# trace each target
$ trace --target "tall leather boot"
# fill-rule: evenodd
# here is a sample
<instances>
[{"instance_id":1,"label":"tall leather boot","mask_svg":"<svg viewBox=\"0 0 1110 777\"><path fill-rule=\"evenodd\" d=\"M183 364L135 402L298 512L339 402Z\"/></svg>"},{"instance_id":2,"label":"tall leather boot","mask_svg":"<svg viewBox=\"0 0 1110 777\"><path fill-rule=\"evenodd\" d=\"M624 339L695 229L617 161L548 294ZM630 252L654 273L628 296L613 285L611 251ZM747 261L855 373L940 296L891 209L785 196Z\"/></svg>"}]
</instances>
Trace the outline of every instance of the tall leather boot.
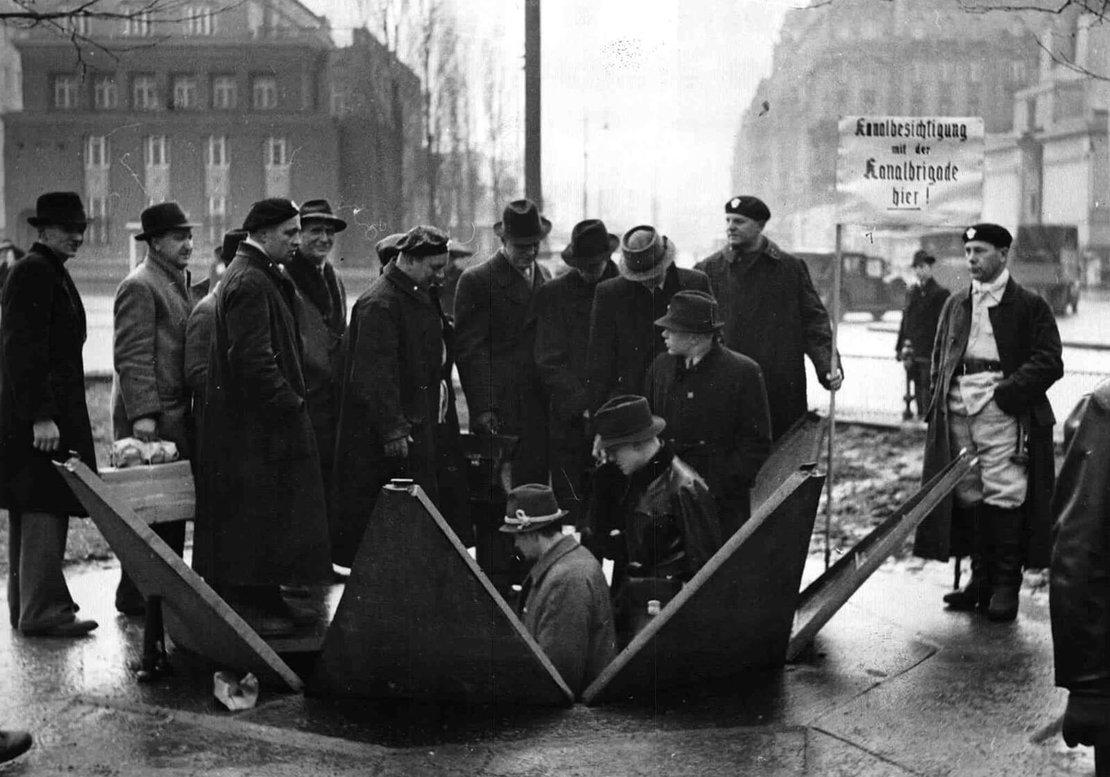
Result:
<instances>
[{"instance_id":1,"label":"tall leather boot","mask_svg":"<svg viewBox=\"0 0 1110 777\"><path fill-rule=\"evenodd\" d=\"M1022 581L1022 542L1024 517L1021 510L990 508L990 519L994 550L991 596L986 615L990 620L1000 622L1012 621L1017 617L1019 602L1019 593Z\"/></svg>"},{"instance_id":2,"label":"tall leather boot","mask_svg":"<svg viewBox=\"0 0 1110 777\"><path fill-rule=\"evenodd\" d=\"M970 555L971 577L966 586L962 589L945 594L942 599L949 609L956 611L972 611L978 609L986 610L991 594L991 575L990 545L987 525L981 514L983 507L980 505L968 510L972 525L972 550Z\"/></svg>"}]
</instances>

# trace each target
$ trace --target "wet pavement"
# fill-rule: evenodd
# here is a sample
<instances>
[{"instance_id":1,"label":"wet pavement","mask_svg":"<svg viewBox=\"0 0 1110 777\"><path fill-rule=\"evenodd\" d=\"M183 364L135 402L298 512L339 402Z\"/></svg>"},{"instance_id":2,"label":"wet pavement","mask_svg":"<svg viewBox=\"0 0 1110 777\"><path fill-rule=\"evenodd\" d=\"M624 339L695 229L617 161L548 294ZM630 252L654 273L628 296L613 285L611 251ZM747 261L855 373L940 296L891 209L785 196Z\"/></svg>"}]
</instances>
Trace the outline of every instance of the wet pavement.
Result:
<instances>
[{"instance_id":1,"label":"wet pavement","mask_svg":"<svg viewBox=\"0 0 1110 777\"><path fill-rule=\"evenodd\" d=\"M119 569L110 563L86 564L68 569L75 598L102 627L80 640L26 639L4 627L0 638L0 723L33 730L38 741L28 754L0 769L0 774L185 775L450 774L517 775L875 775L1092 775L1091 752L1064 748L1056 727L1066 696L1052 685L1052 655L1045 593L1022 592L1021 616L1016 624L991 624L978 617L944 611L938 602L951 580L950 567L890 562L876 573L820 633L812 651L800 662L773 673L707 689L688 689L633 703L564 709L499 709L318 699L282 692L278 683L264 679L257 708L228 713L210 694L212 665L179 652L173 655L174 676L149 685L138 685L128 667L138 659L142 639L139 621L114 615L111 596ZM293 668L307 675L311 662L292 660Z\"/></svg>"}]
</instances>

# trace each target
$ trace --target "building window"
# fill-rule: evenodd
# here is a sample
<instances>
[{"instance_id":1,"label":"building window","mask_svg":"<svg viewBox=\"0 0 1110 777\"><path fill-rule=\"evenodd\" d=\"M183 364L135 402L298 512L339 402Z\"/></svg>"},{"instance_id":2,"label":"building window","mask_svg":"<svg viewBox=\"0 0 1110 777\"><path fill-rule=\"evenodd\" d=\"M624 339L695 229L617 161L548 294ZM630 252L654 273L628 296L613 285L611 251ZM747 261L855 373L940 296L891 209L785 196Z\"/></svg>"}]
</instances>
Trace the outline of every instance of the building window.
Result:
<instances>
[{"instance_id":1,"label":"building window","mask_svg":"<svg viewBox=\"0 0 1110 777\"><path fill-rule=\"evenodd\" d=\"M169 165L168 144L166 136L161 135L147 136L144 151L144 159L146 167L166 167Z\"/></svg>"},{"instance_id":2,"label":"building window","mask_svg":"<svg viewBox=\"0 0 1110 777\"><path fill-rule=\"evenodd\" d=\"M79 86L77 77L70 75L60 75L54 77L53 83L54 89L54 107L60 109L74 109L78 107L78 93Z\"/></svg>"},{"instance_id":3,"label":"building window","mask_svg":"<svg viewBox=\"0 0 1110 777\"><path fill-rule=\"evenodd\" d=\"M173 108L186 110L199 108L198 80L195 76L176 76L173 80Z\"/></svg>"},{"instance_id":4,"label":"building window","mask_svg":"<svg viewBox=\"0 0 1110 777\"><path fill-rule=\"evenodd\" d=\"M107 136L89 136L86 138L85 151L85 165L86 169L104 169L109 167L109 148Z\"/></svg>"},{"instance_id":5,"label":"building window","mask_svg":"<svg viewBox=\"0 0 1110 777\"><path fill-rule=\"evenodd\" d=\"M133 77L132 88L132 109L150 111L159 109L156 81L154 75L137 75Z\"/></svg>"},{"instance_id":6,"label":"building window","mask_svg":"<svg viewBox=\"0 0 1110 777\"><path fill-rule=\"evenodd\" d=\"M109 196L92 196L87 198L89 225L87 240L93 244L102 246L109 245L110 241Z\"/></svg>"},{"instance_id":7,"label":"building window","mask_svg":"<svg viewBox=\"0 0 1110 777\"><path fill-rule=\"evenodd\" d=\"M1012 83L1023 83L1026 78L1026 63L1022 60L1014 60L1010 62L1009 76Z\"/></svg>"},{"instance_id":8,"label":"building window","mask_svg":"<svg viewBox=\"0 0 1110 777\"><path fill-rule=\"evenodd\" d=\"M216 167L225 168L230 166L227 144L227 140L226 136L209 136L208 141L208 146L207 165L210 167Z\"/></svg>"},{"instance_id":9,"label":"building window","mask_svg":"<svg viewBox=\"0 0 1110 777\"><path fill-rule=\"evenodd\" d=\"M100 76L95 79L94 84L94 108L100 110L109 110L118 108L118 91L116 81L114 76Z\"/></svg>"},{"instance_id":10,"label":"building window","mask_svg":"<svg viewBox=\"0 0 1110 777\"><path fill-rule=\"evenodd\" d=\"M186 6L185 13L187 35L210 36L216 32L216 18L212 7L205 5Z\"/></svg>"},{"instance_id":11,"label":"building window","mask_svg":"<svg viewBox=\"0 0 1110 777\"><path fill-rule=\"evenodd\" d=\"M289 164L287 152L287 146L286 139L282 137L271 137L267 139L265 146L265 165L267 168L280 167L284 167Z\"/></svg>"},{"instance_id":12,"label":"building window","mask_svg":"<svg viewBox=\"0 0 1110 777\"><path fill-rule=\"evenodd\" d=\"M212 87L212 106L215 109L226 110L234 109L237 104L237 84L234 76L217 76L213 78Z\"/></svg>"},{"instance_id":13,"label":"building window","mask_svg":"<svg viewBox=\"0 0 1110 777\"><path fill-rule=\"evenodd\" d=\"M227 197L220 195L216 196L210 196L208 199L208 216L212 219L222 219L226 217L227 203Z\"/></svg>"},{"instance_id":14,"label":"building window","mask_svg":"<svg viewBox=\"0 0 1110 777\"><path fill-rule=\"evenodd\" d=\"M980 82L983 77L983 66L981 61L975 60L969 63L969 79L973 82Z\"/></svg>"},{"instance_id":15,"label":"building window","mask_svg":"<svg viewBox=\"0 0 1110 777\"><path fill-rule=\"evenodd\" d=\"M346 91L337 87L332 87L330 98L330 112L332 116L339 117L345 116L347 112L346 99Z\"/></svg>"},{"instance_id":16,"label":"building window","mask_svg":"<svg viewBox=\"0 0 1110 777\"><path fill-rule=\"evenodd\" d=\"M151 14L150 10L139 7L134 7L128 8L124 7L121 11L127 15L123 20L122 35L132 37L145 37L151 35Z\"/></svg>"},{"instance_id":17,"label":"building window","mask_svg":"<svg viewBox=\"0 0 1110 777\"><path fill-rule=\"evenodd\" d=\"M261 110L267 110L277 108L277 87L276 78L267 76L255 77L252 84L252 105L254 109Z\"/></svg>"}]
</instances>

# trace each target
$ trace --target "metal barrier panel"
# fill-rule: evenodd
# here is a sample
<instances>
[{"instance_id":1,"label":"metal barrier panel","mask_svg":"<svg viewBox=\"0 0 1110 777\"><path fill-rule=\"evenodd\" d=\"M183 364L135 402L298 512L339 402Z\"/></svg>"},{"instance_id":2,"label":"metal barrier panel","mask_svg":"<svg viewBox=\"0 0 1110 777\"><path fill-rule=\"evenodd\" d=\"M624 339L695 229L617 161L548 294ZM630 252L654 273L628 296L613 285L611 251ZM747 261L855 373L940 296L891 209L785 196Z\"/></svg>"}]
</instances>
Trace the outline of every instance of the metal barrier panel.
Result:
<instances>
[{"instance_id":1,"label":"metal barrier panel","mask_svg":"<svg viewBox=\"0 0 1110 777\"><path fill-rule=\"evenodd\" d=\"M774 443L770 454L758 472L751 490L751 505L754 512L793 474L801 467L815 464L819 461L821 445L828 428L828 420L814 412L808 412L792 425L790 429Z\"/></svg>"}]
</instances>

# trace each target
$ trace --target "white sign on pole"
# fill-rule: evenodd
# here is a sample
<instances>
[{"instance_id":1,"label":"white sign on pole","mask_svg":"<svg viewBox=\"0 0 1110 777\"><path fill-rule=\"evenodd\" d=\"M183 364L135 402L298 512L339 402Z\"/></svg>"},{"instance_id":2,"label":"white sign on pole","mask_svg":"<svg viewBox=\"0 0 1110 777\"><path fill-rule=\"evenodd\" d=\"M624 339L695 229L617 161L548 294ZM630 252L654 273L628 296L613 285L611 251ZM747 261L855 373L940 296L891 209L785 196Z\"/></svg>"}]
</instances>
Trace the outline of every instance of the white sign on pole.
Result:
<instances>
[{"instance_id":1,"label":"white sign on pole","mask_svg":"<svg viewBox=\"0 0 1110 777\"><path fill-rule=\"evenodd\" d=\"M978 221L982 210L984 143L984 125L981 117L848 116L840 118L837 172L837 218L840 223L863 225L920 225L961 226Z\"/></svg>"}]
</instances>

